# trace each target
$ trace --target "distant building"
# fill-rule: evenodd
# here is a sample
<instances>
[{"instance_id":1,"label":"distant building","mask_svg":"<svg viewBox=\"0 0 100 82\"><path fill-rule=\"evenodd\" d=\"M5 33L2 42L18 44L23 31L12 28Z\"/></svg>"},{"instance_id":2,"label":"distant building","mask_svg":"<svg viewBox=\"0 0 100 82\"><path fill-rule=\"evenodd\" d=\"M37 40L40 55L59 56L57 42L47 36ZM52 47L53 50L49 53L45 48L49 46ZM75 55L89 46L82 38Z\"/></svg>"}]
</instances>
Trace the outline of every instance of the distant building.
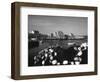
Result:
<instances>
[{"instance_id":1,"label":"distant building","mask_svg":"<svg viewBox=\"0 0 100 82\"><path fill-rule=\"evenodd\" d=\"M45 39L43 40L50 39L64 39L68 40L69 39L87 39L89 37L86 35L74 35L73 33L67 34L65 32L65 34L61 31L56 32L52 33L49 35L40 33L40 32L36 30L31 30L33 31L29 32L28 37L29 40L41 40Z\"/></svg>"},{"instance_id":2,"label":"distant building","mask_svg":"<svg viewBox=\"0 0 100 82\"><path fill-rule=\"evenodd\" d=\"M87 36L77 35L79 36L75 36L76 39L87 39Z\"/></svg>"},{"instance_id":3,"label":"distant building","mask_svg":"<svg viewBox=\"0 0 100 82\"><path fill-rule=\"evenodd\" d=\"M31 33L34 34L39 34L39 31L35 30L32 30Z\"/></svg>"},{"instance_id":4,"label":"distant building","mask_svg":"<svg viewBox=\"0 0 100 82\"><path fill-rule=\"evenodd\" d=\"M66 34L64 35L66 40L68 40L68 37L70 37Z\"/></svg>"},{"instance_id":5,"label":"distant building","mask_svg":"<svg viewBox=\"0 0 100 82\"><path fill-rule=\"evenodd\" d=\"M55 34L51 33L51 37L54 37L54 35Z\"/></svg>"},{"instance_id":6,"label":"distant building","mask_svg":"<svg viewBox=\"0 0 100 82\"><path fill-rule=\"evenodd\" d=\"M58 34L60 39L64 39L65 37L63 32L62 31L58 31Z\"/></svg>"},{"instance_id":7,"label":"distant building","mask_svg":"<svg viewBox=\"0 0 100 82\"><path fill-rule=\"evenodd\" d=\"M59 38L59 36L57 32L55 32L55 37L58 38Z\"/></svg>"},{"instance_id":8,"label":"distant building","mask_svg":"<svg viewBox=\"0 0 100 82\"><path fill-rule=\"evenodd\" d=\"M68 39L75 39L75 35L72 33L71 32L68 36Z\"/></svg>"}]
</instances>

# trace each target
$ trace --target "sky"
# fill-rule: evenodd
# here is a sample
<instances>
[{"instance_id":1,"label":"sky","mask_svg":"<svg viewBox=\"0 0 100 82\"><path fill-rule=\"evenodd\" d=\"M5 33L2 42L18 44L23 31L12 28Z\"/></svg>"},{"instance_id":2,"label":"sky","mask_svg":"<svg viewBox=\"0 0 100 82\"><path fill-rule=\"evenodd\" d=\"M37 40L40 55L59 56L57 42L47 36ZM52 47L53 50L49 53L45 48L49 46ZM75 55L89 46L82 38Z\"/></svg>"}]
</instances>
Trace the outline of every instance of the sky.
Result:
<instances>
[{"instance_id":1,"label":"sky","mask_svg":"<svg viewBox=\"0 0 100 82\"><path fill-rule=\"evenodd\" d=\"M86 17L73 17L59 16L49 16L35 15L28 15L28 32L31 32L33 30L37 30L41 33L50 35L52 33L56 33L54 32L61 31L65 33L65 34L69 34L72 33L76 35L87 35L88 25L87 26L88 20Z\"/></svg>"}]
</instances>

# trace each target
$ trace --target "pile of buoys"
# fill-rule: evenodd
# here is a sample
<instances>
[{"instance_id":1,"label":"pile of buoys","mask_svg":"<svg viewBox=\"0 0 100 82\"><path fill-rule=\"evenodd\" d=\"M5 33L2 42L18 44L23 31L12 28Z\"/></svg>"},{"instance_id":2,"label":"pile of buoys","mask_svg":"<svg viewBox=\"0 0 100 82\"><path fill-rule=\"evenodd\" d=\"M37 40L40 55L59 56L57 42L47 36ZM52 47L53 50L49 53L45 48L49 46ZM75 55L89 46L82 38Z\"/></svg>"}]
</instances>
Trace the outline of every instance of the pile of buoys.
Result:
<instances>
[{"instance_id":1,"label":"pile of buoys","mask_svg":"<svg viewBox=\"0 0 100 82\"><path fill-rule=\"evenodd\" d=\"M83 64L87 64L88 62L87 63L88 59L88 56L87 51L88 53L87 49L88 49L87 43L82 43L81 45L77 46L72 46L72 47L65 50L59 47L53 46L51 46L45 49L41 50L38 54L39 55L34 56L34 61L33 59L34 66L39 66L54 65L74 65Z\"/></svg>"}]
</instances>

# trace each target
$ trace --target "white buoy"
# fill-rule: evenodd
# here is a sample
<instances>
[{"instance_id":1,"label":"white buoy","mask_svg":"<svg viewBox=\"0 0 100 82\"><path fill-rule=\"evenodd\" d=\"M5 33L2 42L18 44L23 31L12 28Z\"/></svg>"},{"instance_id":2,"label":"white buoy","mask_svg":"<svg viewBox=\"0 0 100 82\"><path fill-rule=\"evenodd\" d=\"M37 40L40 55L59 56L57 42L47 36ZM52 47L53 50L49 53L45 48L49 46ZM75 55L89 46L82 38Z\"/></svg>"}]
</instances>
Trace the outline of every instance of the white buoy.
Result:
<instances>
[{"instance_id":1,"label":"white buoy","mask_svg":"<svg viewBox=\"0 0 100 82\"><path fill-rule=\"evenodd\" d=\"M49 56L47 55L49 54L45 53L45 57Z\"/></svg>"},{"instance_id":2,"label":"white buoy","mask_svg":"<svg viewBox=\"0 0 100 82\"><path fill-rule=\"evenodd\" d=\"M79 61L75 61L75 64L78 65L81 63Z\"/></svg>"},{"instance_id":3,"label":"white buoy","mask_svg":"<svg viewBox=\"0 0 100 82\"><path fill-rule=\"evenodd\" d=\"M63 65L65 65L69 63L67 62L69 61L65 60L63 61Z\"/></svg>"},{"instance_id":4,"label":"white buoy","mask_svg":"<svg viewBox=\"0 0 100 82\"><path fill-rule=\"evenodd\" d=\"M42 65L46 64L45 63L44 59L42 62Z\"/></svg>"},{"instance_id":5,"label":"white buoy","mask_svg":"<svg viewBox=\"0 0 100 82\"><path fill-rule=\"evenodd\" d=\"M78 47L79 52L81 49L81 47Z\"/></svg>"},{"instance_id":6,"label":"white buoy","mask_svg":"<svg viewBox=\"0 0 100 82\"><path fill-rule=\"evenodd\" d=\"M53 56L50 56L50 60L53 60Z\"/></svg>"},{"instance_id":7,"label":"white buoy","mask_svg":"<svg viewBox=\"0 0 100 82\"><path fill-rule=\"evenodd\" d=\"M74 60L77 61L78 59L78 57L75 57Z\"/></svg>"},{"instance_id":8,"label":"white buoy","mask_svg":"<svg viewBox=\"0 0 100 82\"><path fill-rule=\"evenodd\" d=\"M57 56L57 53L55 51L54 56Z\"/></svg>"},{"instance_id":9,"label":"white buoy","mask_svg":"<svg viewBox=\"0 0 100 82\"><path fill-rule=\"evenodd\" d=\"M60 65L60 62L58 62L57 65Z\"/></svg>"},{"instance_id":10,"label":"white buoy","mask_svg":"<svg viewBox=\"0 0 100 82\"><path fill-rule=\"evenodd\" d=\"M87 45L87 43L83 43L82 42L81 47L86 47Z\"/></svg>"},{"instance_id":11,"label":"white buoy","mask_svg":"<svg viewBox=\"0 0 100 82\"><path fill-rule=\"evenodd\" d=\"M53 65L57 64L57 60L53 60L52 63Z\"/></svg>"},{"instance_id":12,"label":"white buoy","mask_svg":"<svg viewBox=\"0 0 100 82\"><path fill-rule=\"evenodd\" d=\"M79 61L81 62L82 60L83 59L79 57Z\"/></svg>"},{"instance_id":13,"label":"white buoy","mask_svg":"<svg viewBox=\"0 0 100 82\"><path fill-rule=\"evenodd\" d=\"M74 47L74 50L77 50L77 47Z\"/></svg>"},{"instance_id":14,"label":"white buoy","mask_svg":"<svg viewBox=\"0 0 100 82\"><path fill-rule=\"evenodd\" d=\"M41 59L45 58L44 57L43 55Z\"/></svg>"},{"instance_id":15,"label":"white buoy","mask_svg":"<svg viewBox=\"0 0 100 82\"><path fill-rule=\"evenodd\" d=\"M34 61L34 65L35 64L38 62Z\"/></svg>"},{"instance_id":16,"label":"white buoy","mask_svg":"<svg viewBox=\"0 0 100 82\"><path fill-rule=\"evenodd\" d=\"M82 51L79 51L77 55L80 56L82 55Z\"/></svg>"},{"instance_id":17,"label":"white buoy","mask_svg":"<svg viewBox=\"0 0 100 82\"><path fill-rule=\"evenodd\" d=\"M36 56L34 56L34 60L36 60Z\"/></svg>"},{"instance_id":18,"label":"white buoy","mask_svg":"<svg viewBox=\"0 0 100 82\"><path fill-rule=\"evenodd\" d=\"M74 62L71 62L71 65L74 65Z\"/></svg>"},{"instance_id":19,"label":"white buoy","mask_svg":"<svg viewBox=\"0 0 100 82\"><path fill-rule=\"evenodd\" d=\"M86 44L88 43L82 43L81 45L81 49L83 47L85 48L82 50L86 50L88 45Z\"/></svg>"},{"instance_id":20,"label":"white buoy","mask_svg":"<svg viewBox=\"0 0 100 82\"><path fill-rule=\"evenodd\" d=\"M49 49L49 50L52 54L53 50L53 49Z\"/></svg>"}]
</instances>

